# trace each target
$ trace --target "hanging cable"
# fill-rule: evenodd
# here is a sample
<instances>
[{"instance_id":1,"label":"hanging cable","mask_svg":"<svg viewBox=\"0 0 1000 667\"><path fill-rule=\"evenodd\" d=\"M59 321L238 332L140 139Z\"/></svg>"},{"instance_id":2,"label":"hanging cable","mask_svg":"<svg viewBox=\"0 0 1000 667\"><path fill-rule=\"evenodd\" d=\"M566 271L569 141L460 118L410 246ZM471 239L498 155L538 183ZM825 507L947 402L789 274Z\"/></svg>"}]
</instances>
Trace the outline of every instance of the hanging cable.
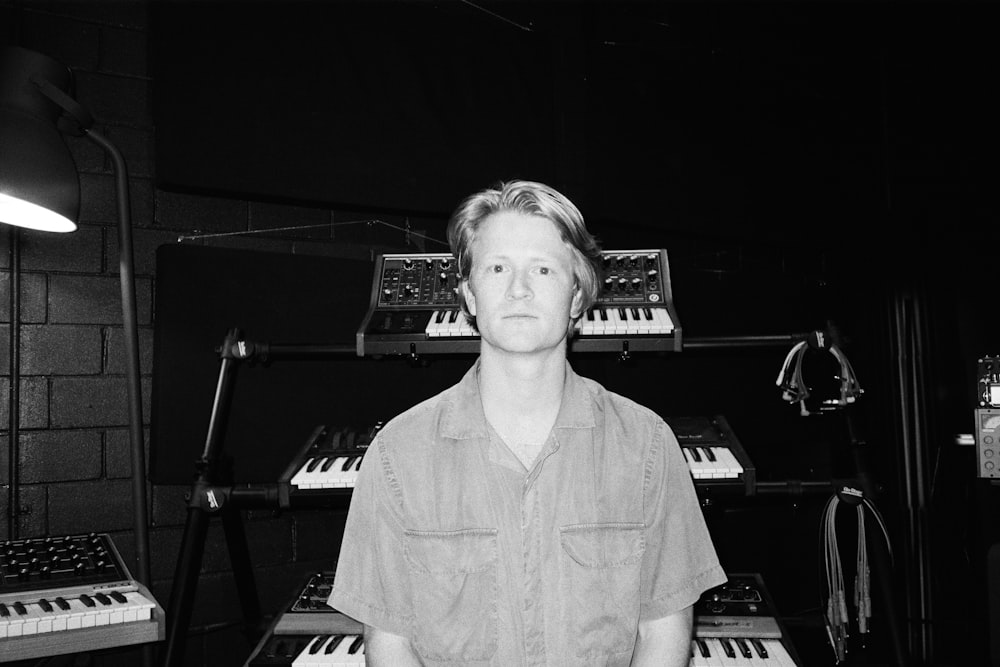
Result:
<instances>
[{"instance_id":1,"label":"hanging cable","mask_svg":"<svg viewBox=\"0 0 1000 667\"><path fill-rule=\"evenodd\" d=\"M785 357L775 383L782 390L782 399L790 403L799 403L801 416L808 416L813 413L806 404L812 393L803 373L803 361L809 350L826 350L835 358L839 367L837 378L839 382L839 395L835 398L824 398L819 404L819 411L837 410L852 404L863 392L852 365L846 355L821 331L812 331L806 339L794 345Z\"/></svg>"},{"instance_id":2,"label":"hanging cable","mask_svg":"<svg viewBox=\"0 0 1000 667\"><path fill-rule=\"evenodd\" d=\"M828 639L838 664L846 659L850 623L847 598L837 536L836 517L837 509L842 501L855 506L857 521L856 552L853 602L856 614L856 627L863 644L870 630L870 621L872 614L869 550L865 520L865 509L870 512L878 524L886 543L891 559L892 552L887 529L880 513L871 501L863 496L860 490L845 486L830 498L824 507L821 528L821 549L826 577L825 622Z\"/></svg>"}]
</instances>

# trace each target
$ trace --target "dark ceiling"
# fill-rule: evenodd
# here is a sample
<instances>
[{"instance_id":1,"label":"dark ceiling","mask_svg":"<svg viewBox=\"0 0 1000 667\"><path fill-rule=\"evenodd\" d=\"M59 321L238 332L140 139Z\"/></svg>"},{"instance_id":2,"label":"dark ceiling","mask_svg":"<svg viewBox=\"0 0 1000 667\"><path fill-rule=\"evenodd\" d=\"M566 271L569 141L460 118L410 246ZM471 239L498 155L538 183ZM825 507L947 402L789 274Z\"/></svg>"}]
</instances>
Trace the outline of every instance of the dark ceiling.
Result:
<instances>
[{"instance_id":1,"label":"dark ceiling","mask_svg":"<svg viewBox=\"0 0 1000 667\"><path fill-rule=\"evenodd\" d=\"M970 233L993 218L987 193L996 142L994 88L996 7L993 3L905 2L493 2L171 3L154 4L151 37L158 176L161 187L308 203L445 216L463 195L500 179L519 177L548 181L574 198L597 228L754 238L771 237L847 238L880 230L889 235L924 237L940 229Z\"/></svg>"}]
</instances>

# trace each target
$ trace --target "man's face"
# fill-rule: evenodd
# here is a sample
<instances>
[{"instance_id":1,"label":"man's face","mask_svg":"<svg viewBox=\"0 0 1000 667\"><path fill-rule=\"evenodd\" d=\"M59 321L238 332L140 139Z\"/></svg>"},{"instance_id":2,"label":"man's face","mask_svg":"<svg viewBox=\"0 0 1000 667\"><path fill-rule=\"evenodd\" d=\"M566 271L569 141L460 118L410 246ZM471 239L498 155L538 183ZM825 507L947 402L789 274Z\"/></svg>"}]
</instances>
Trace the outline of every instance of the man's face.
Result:
<instances>
[{"instance_id":1,"label":"man's face","mask_svg":"<svg viewBox=\"0 0 1000 667\"><path fill-rule=\"evenodd\" d=\"M473 266L468 280L461 283L470 313L475 316L482 340L482 345L513 353L529 353L555 349L564 343L570 318L579 306L579 291L574 285L572 252L560 237L555 225L549 219L506 211L493 214L481 223L472 246Z\"/></svg>"}]
</instances>

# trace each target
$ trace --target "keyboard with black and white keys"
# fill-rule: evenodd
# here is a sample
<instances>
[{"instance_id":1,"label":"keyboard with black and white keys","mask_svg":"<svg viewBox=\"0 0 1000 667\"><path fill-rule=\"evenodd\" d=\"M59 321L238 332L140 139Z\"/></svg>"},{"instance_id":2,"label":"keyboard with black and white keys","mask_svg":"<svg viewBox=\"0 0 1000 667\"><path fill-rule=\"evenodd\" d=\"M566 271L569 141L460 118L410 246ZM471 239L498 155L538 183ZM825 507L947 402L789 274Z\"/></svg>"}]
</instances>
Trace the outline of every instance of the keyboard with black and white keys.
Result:
<instances>
[{"instance_id":1,"label":"keyboard with black and white keys","mask_svg":"<svg viewBox=\"0 0 1000 667\"><path fill-rule=\"evenodd\" d=\"M458 268L452 255L445 253L422 253L418 254L386 254L377 256L369 309L358 330L356 342L357 355L411 355L446 353L475 353L479 351L479 334L459 310L457 290L459 282ZM681 327L673 303L668 260L666 249L604 250L599 263L600 294L595 305L582 316L568 345L571 352L613 352L624 355L642 351L681 351Z\"/></svg>"},{"instance_id":2,"label":"keyboard with black and white keys","mask_svg":"<svg viewBox=\"0 0 1000 667\"><path fill-rule=\"evenodd\" d=\"M686 462L689 468L697 490L737 491L748 495L756 494L756 475L754 466L724 416L716 415L711 417L670 417L664 418L677 438Z\"/></svg>"},{"instance_id":3,"label":"keyboard with black and white keys","mask_svg":"<svg viewBox=\"0 0 1000 667\"><path fill-rule=\"evenodd\" d=\"M774 604L759 573L729 574L725 584L706 591L695 605L694 637L692 641L690 667L797 667L801 664L782 621L777 615Z\"/></svg>"},{"instance_id":4,"label":"keyboard with black and white keys","mask_svg":"<svg viewBox=\"0 0 1000 667\"><path fill-rule=\"evenodd\" d=\"M324 667L358 665L365 665L363 634L356 634L270 635L260 647L253 659L247 663L249 667Z\"/></svg>"},{"instance_id":5,"label":"keyboard with black and white keys","mask_svg":"<svg viewBox=\"0 0 1000 667\"><path fill-rule=\"evenodd\" d=\"M0 543L0 662L29 659L162 640L165 633L164 612L147 589L132 579L108 534L90 534L15 540Z\"/></svg>"},{"instance_id":6,"label":"keyboard with black and white keys","mask_svg":"<svg viewBox=\"0 0 1000 667\"><path fill-rule=\"evenodd\" d=\"M259 667L357 665L365 665L363 636L363 627L359 622L326 605L336 576L333 571L320 571L309 576L297 590L289 604L275 619L246 662L244 667Z\"/></svg>"},{"instance_id":7,"label":"keyboard with black and white keys","mask_svg":"<svg viewBox=\"0 0 1000 667\"><path fill-rule=\"evenodd\" d=\"M315 428L304 445L296 454L278 480L279 507L294 507L324 506L338 497L348 495L354 487L367 448L382 424L378 423L373 427L361 429L320 425Z\"/></svg>"}]
</instances>

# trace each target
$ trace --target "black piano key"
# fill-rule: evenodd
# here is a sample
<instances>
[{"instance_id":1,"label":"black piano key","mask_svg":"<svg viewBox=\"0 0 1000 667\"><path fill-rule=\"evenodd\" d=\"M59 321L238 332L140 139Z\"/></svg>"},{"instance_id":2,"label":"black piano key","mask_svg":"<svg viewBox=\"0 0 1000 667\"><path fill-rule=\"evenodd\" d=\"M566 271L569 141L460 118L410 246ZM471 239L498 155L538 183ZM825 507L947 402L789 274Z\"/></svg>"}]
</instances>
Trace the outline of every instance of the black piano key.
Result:
<instances>
[{"instance_id":1,"label":"black piano key","mask_svg":"<svg viewBox=\"0 0 1000 667\"><path fill-rule=\"evenodd\" d=\"M587 321L593 322L595 318L594 315L594 309L593 308L589 309L588 309L586 313L586 317Z\"/></svg>"},{"instance_id":2,"label":"black piano key","mask_svg":"<svg viewBox=\"0 0 1000 667\"><path fill-rule=\"evenodd\" d=\"M753 647L755 648L757 653L760 658L765 660L769 658L768 652L766 648L761 641L757 638L751 638L750 640Z\"/></svg>"},{"instance_id":3,"label":"black piano key","mask_svg":"<svg viewBox=\"0 0 1000 667\"><path fill-rule=\"evenodd\" d=\"M640 318L638 308L636 307L631 307L629 310L634 321L639 321Z\"/></svg>"},{"instance_id":4,"label":"black piano key","mask_svg":"<svg viewBox=\"0 0 1000 667\"><path fill-rule=\"evenodd\" d=\"M94 596L100 603L106 606L111 606L111 600L108 596L103 593L98 592Z\"/></svg>"},{"instance_id":5,"label":"black piano key","mask_svg":"<svg viewBox=\"0 0 1000 667\"><path fill-rule=\"evenodd\" d=\"M322 647L325 642L329 639L329 635L319 635L314 638L308 649L308 653L311 655L314 655L318 653Z\"/></svg>"},{"instance_id":6,"label":"black piano key","mask_svg":"<svg viewBox=\"0 0 1000 667\"><path fill-rule=\"evenodd\" d=\"M608 316L606 310L602 308L598 310L598 312L602 321L608 321Z\"/></svg>"},{"instance_id":7,"label":"black piano key","mask_svg":"<svg viewBox=\"0 0 1000 667\"><path fill-rule=\"evenodd\" d=\"M643 307L642 310L644 318L648 321L652 321L653 317L652 310L648 307Z\"/></svg>"},{"instance_id":8,"label":"black piano key","mask_svg":"<svg viewBox=\"0 0 1000 667\"><path fill-rule=\"evenodd\" d=\"M356 466L354 467L355 471L359 471L363 460L365 458L362 456L357 458L359 459L358 460Z\"/></svg>"},{"instance_id":9,"label":"black piano key","mask_svg":"<svg viewBox=\"0 0 1000 667\"><path fill-rule=\"evenodd\" d=\"M327 646L324 653L328 655L333 653L333 652L345 638L344 635L337 635Z\"/></svg>"},{"instance_id":10,"label":"black piano key","mask_svg":"<svg viewBox=\"0 0 1000 667\"><path fill-rule=\"evenodd\" d=\"M317 467L322 463L326 462L326 457L321 458L319 457L313 457L307 465L306 472L314 472Z\"/></svg>"},{"instance_id":11,"label":"black piano key","mask_svg":"<svg viewBox=\"0 0 1000 667\"><path fill-rule=\"evenodd\" d=\"M695 462L701 462L702 460L697 447L689 447L687 449L690 455Z\"/></svg>"},{"instance_id":12,"label":"black piano key","mask_svg":"<svg viewBox=\"0 0 1000 667\"><path fill-rule=\"evenodd\" d=\"M620 307L617 309L620 317L621 321L626 321L627 319L626 308L624 307Z\"/></svg>"},{"instance_id":13,"label":"black piano key","mask_svg":"<svg viewBox=\"0 0 1000 667\"><path fill-rule=\"evenodd\" d=\"M320 468L321 472L328 472L333 465L335 461L335 457L328 457Z\"/></svg>"},{"instance_id":14,"label":"black piano key","mask_svg":"<svg viewBox=\"0 0 1000 667\"><path fill-rule=\"evenodd\" d=\"M0 617L8 617L10 616L10 612L7 607L4 603L0 603Z\"/></svg>"},{"instance_id":15,"label":"black piano key","mask_svg":"<svg viewBox=\"0 0 1000 667\"><path fill-rule=\"evenodd\" d=\"M696 637L696 643L701 656L704 658L708 658L712 656L711 655L707 643L702 639Z\"/></svg>"},{"instance_id":16,"label":"black piano key","mask_svg":"<svg viewBox=\"0 0 1000 667\"><path fill-rule=\"evenodd\" d=\"M719 641L723 648L723 650L728 658L735 659L736 655L733 647L730 643L729 639L725 638L719 638L718 642Z\"/></svg>"},{"instance_id":17,"label":"black piano key","mask_svg":"<svg viewBox=\"0 0 1000 667\"><path fill-rule=\"evenodd\" d=\"M68 602L64 598L60 596L61 597L56 597L54 601L59 608L65 611L70 610L70 606Z\"/></svg>"},{"instance_id":18,"label":"black piano key","mask_svg":"<svg viewBox=\"0 0 1000 667\"><path fill-rule=\"evenodd\" d=\"M363 645L363 635L359 635L354 641L351 645L348 652L353 655L358 652Z\"/></svg>"},{"instance_id":19,"label":"black piano key","mask_svg":"<svg viewBox=\"0 0 1000 667\"><path fill-rule=\"evenodd\" d=\"M81 594L80 600L85 606L90 607L94 607L97 605L94 601L89 595L85 594Z\"/></svg>"},{"instance_id":20,"label":"black piano key","mask_svg":"<svg viewBox=\"0 0 1000 667\"><path fill-rule=\"evenodd\" d=\"M127 603L127 599L120 591L114 591L109 594L111 598L120 603L125 604Z\"/></svg>"},{"instance_id":21,"label":"black piano key","mask_svg":"<svg viewBox=\"0 0 1000 667\"><path fill-rule=\"evenodd\" d=\"M458 319L460 312L459 310L450 311L448 321L451 324L455 323Z\"/></svg>"},{"instance_id":22,"label":"black piano key","mask_svg":"<svg viewBox=\"0 0 1000 667\"><path fill-rule=\"evenodd\" d=\"M355 462L357 457L349 457L342 466L341 470L347 472Z\"/></svg>"},{"instance_id":23,"label":"black piano key","mask_svg":"<svg viewBox=\"0 0 1000 667\"><path fill-rule=\"evenodd\" d=\"M448 311L442 310L437 312L437 314L435 318L435 323L440 324L443 322L446 315Z\"/></svg>"},{"instance_id":24,"label":"black piano key","mask_svg":"<svg viewBox=\"0 0 1000 667\"><path fill-rule=\"evenodd\" d=\"M23 604L19 601L14 602L12 606L15 612L19 615L27 615L27 611Z\"/></svg>"},{"instance_id":25,"label":"black piano key","mask_svg":"<svg viewBox=\"0 0 1000 667\"><path fill-rule=\"evenodd\" d=\"M44 612L52 612L53 608L51 604L47 599L43 598L38 601L38 604Z\"/></svg>"},{"instance_id":26,"label":"black piano key","mask_svg":"<svg viewBox=\"0 0 1000 667\"><path fill-rule=\"evenodd\" d=\"M752 654L749 647L746 643L743 638L735 638L734 640L741 653L744 658L748 659L752 658Z\"/></svg>"},{"instance_id":27,"label":"black piano key","mask_svg":"<svg viewBox=\"0 0 1000 667\"><path fill-rule=\"evenodd\" d=\"M711 462L716 462L717 458L713 452L710 447L703 447L702 450L705 454L706 458Z\"/></svg>"}]
</instances>

